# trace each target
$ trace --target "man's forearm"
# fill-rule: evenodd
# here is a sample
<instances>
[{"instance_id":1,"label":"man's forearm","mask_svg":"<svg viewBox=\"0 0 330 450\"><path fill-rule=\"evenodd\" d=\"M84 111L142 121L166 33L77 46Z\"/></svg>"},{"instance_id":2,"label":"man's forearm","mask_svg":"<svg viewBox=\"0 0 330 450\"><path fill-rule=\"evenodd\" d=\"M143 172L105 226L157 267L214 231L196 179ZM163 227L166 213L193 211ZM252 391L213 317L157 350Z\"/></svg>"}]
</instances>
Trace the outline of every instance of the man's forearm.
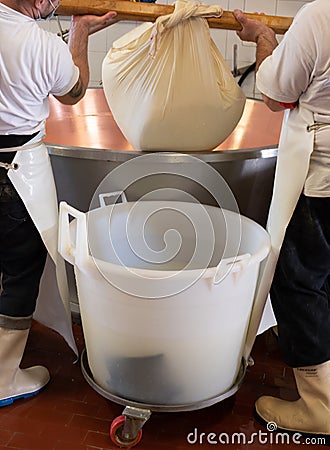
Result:
<instances>
[{"instance_id":1,"label":"man's forearm","mask_svg":"<svg viewBox=\"0 0 330 450\"><path fill-rule=\"evenodd\" d=\"M261 64L266 58L272 54L274 49L276 48L278 44L275 33L271 30L267 30L261 33L257 36L255 41L257 45L256 52L256 70L257 72ZM269 97L262 93L262 97L264 102L271 110L275 112L281 111L286 108L284 105L277 101Z\"/></svg>"},{"instance_id":2,"label":"man's forearm","mask_svg":"<svg viewBox=\"0 0 330 450\"><path fill-rule=\"evenodd\" d=\"M87 26L83 23L79 21L72 20L70 31L68 44L71 52L74 63L79 69L80 75L80 79L82 86L83 92L85 92L88 86L89 80L88 49L88 42L89 30Z\"/></svg>"},{"instance_id":3,"label":"man's forearm","mask_svg":"<svg viewBox=\"0 0 330 450\"><path fill-rule=\"evenodd\" d=\"M259 34L256 38L256 46L257 44L256 53L256 71L257 71L260 65L264 60L265 59L272 54L273 50L277 47L278 43L275 35L270 29L270 32L264 32Z\"/></svg>"}]
</instances>

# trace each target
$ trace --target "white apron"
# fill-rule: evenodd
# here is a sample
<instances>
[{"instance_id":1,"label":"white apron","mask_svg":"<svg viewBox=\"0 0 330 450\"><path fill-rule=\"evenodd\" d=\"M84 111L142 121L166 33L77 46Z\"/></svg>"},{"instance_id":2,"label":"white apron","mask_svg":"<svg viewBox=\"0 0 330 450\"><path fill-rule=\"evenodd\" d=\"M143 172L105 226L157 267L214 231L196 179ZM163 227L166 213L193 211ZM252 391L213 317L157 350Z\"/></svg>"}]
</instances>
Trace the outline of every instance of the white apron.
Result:
<instances>
[{"instance_id":1,"label":"white apron","mask_svg":"<svg viewBox=\"0 0 330 450\"><path fill-rule=\"evenodd\" d=\"M258 329L262 332L268 328L266 322L270 323L274 318L268 296L286 230L304 186L308 171L310 158L314 145L314 131L308 131L308 126L314 123L313 113L300 106L292 110L285 110L279 143L273 193L267 224L267 229L271 238L271 249L267 259L262 263L257 286L253 309L248 330L244 353L245 360L249 358ZM260 320L265 310L264 316L260 325Z\"/></svg>"},{"instance_id":2,"label":"white apron","mask_svg":"<svg viewBox=\"0 0 330 450\"><path fill-rule=\"evenodd\" d=\"M1 149L1 151L17 151L12 164L17 165L17 169L8 169L8 176L24 203L30 216L37 228L48 251L46 266L41 281L40 288L34 319L60 333L77 356L78 352L74 339L72 329L69 292L65 267L65 262L58 252L57 248L58 236L58 205L55 185L49 156L45 145L41 140L43 136L39 133L35 138L21 147Z\"/></svg>"}]
</instances>

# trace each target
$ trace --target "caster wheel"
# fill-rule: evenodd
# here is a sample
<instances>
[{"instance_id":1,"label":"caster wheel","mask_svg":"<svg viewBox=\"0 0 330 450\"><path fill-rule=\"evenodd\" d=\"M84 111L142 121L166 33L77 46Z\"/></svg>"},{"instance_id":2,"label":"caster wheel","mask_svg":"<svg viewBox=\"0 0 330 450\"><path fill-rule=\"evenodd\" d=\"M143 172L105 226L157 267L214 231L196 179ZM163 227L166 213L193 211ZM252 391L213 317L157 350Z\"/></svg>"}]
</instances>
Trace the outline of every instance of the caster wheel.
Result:
<instances>
[{"instance_id":1,"label":"caster wheel","mask_svg":"<svg viewBox=\"0 0 330 450\"><path fill-rule=\"evenodd\" d=\"M137 435L134 439L129 441L125 439L122 435L122 430L126 420L126 416L122 415L114 419L111 424L110 429L110 437L113 443L114 443L119 447L126 448L130 448L136 446L140 441L142 437L142 429L140 429Z\"/></svg>"}]
</instances>

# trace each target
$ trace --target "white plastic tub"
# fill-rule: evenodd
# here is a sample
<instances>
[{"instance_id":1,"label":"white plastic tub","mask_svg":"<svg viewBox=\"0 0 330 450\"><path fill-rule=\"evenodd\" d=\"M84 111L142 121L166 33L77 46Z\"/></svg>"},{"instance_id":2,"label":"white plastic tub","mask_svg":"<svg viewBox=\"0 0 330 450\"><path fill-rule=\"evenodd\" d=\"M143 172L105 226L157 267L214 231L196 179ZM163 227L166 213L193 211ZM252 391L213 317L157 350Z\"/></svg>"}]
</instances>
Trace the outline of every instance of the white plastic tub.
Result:
<instances>
[{"instance_id":1,"label":"white plastic tub","mask_svg":"<svg viewBox=\"0 0 330 450\"><path fill-rule=\"evenodd\" d=\"M174 405L194 403L208 399L227 391L235 382L241 363L246 334L253 303L260 262L267 256L270 248L269 235L260 225L236 213L215 207L186 202L147 201L135 203L131 202L102 207L84 214L62 202L60 208L60 254L74 266L83 328L89 365L96 383L108 392L125 399L155 405ZM69 224L69 215L77 218Z\"/></svg>"}]
</instances>

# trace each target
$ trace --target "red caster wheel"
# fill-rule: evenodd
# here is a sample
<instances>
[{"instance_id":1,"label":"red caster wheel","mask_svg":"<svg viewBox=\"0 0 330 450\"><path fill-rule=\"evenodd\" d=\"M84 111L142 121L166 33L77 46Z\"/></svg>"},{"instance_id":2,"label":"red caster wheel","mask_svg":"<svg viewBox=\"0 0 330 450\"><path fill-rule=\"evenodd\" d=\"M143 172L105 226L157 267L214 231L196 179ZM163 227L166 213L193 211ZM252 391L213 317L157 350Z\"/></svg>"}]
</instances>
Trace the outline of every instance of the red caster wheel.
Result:
<instances>
[{"instance_id":1,"label":"red caster wheel","mask_svg":"<svg viewBox=\"0 0 330 450\"><path fill-rule=\"evenodd\" d=\"M139 429L137 436L133 439L129 440L123 436L123 431L124 425L127 419L123 414L114 419L111 424L110 429L110 437L113 443L120 447L125 448L130 448L136 446L140 441L142 437L142 429Z\"/></svg>"}]
</instances>

